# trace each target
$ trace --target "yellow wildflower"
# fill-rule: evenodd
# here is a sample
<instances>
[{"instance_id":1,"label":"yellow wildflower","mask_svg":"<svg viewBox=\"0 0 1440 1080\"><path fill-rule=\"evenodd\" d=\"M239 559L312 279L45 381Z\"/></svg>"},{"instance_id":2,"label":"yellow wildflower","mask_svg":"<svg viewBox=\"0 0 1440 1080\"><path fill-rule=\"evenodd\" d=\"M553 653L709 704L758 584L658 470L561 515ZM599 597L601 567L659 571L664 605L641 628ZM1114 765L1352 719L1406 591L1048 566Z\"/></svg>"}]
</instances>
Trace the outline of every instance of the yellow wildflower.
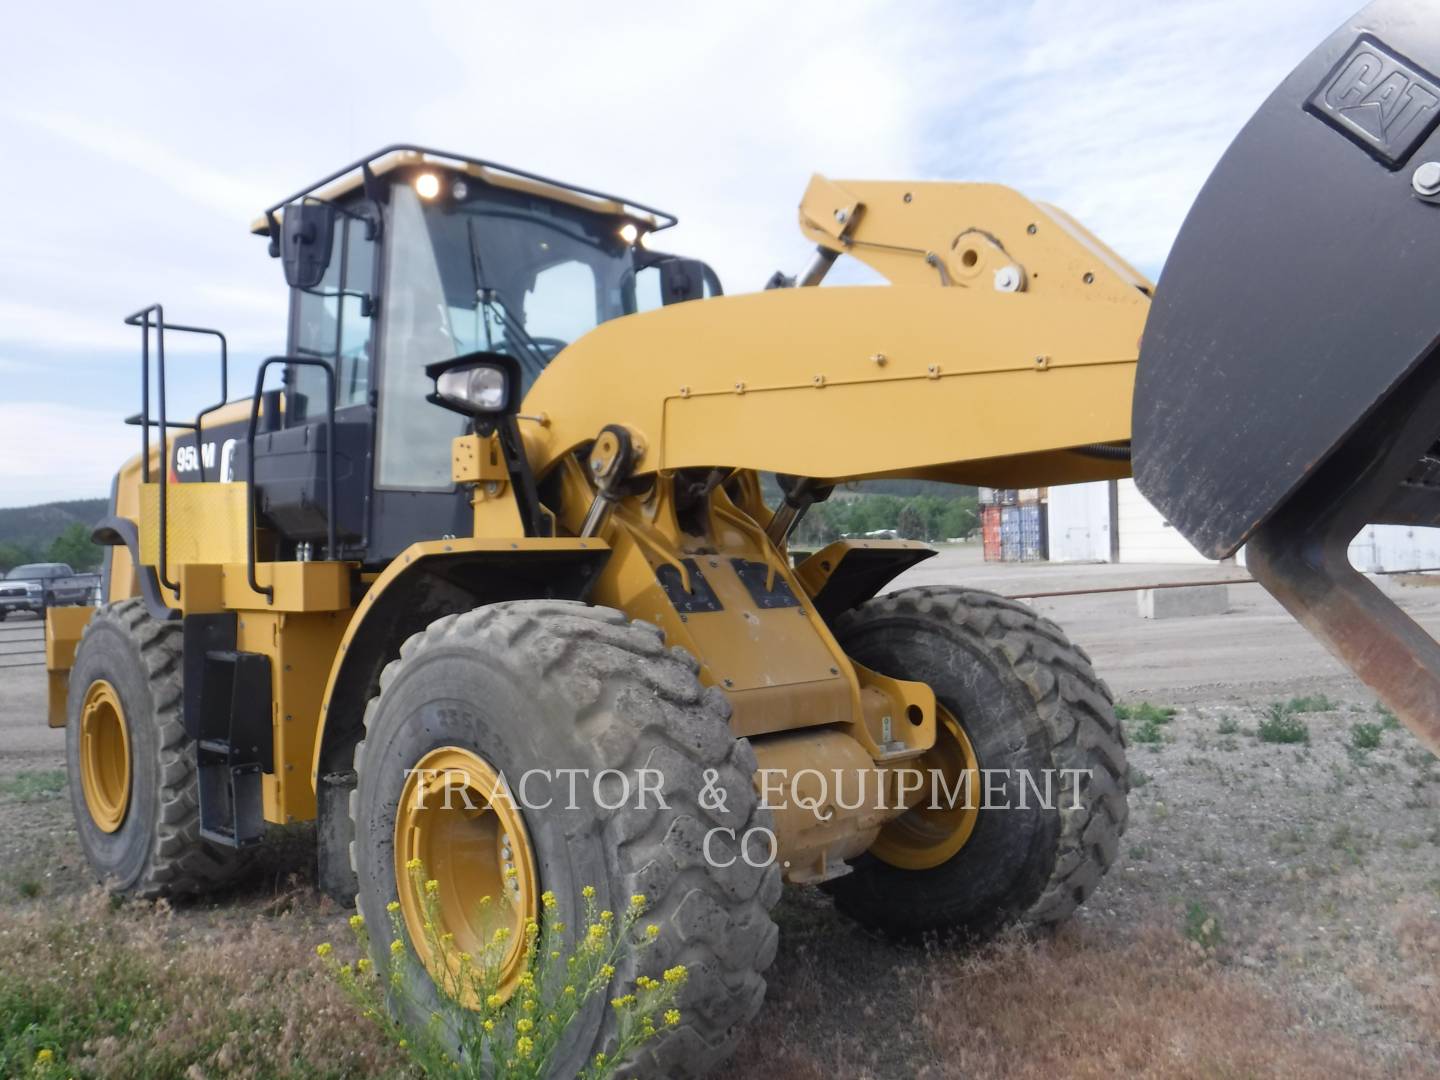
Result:
<instances>
[{"instance_id":1,"label":"yellow wildflower","mask_svg":"<svg viewBox=\"0 0 1440 1080\"><path fill-rule=\"evenodd\" d=\"M403 941L397 938L391 941L390 950L393 955L398 957L403 954L405 947Z\"/></svg>"},{"instance_id":2,"label":"yellow wildflower","mask_svg":"<svg viewBox=\"0 0 1440 1080\"><path fill-rule=\"evenodd\" d=\"M428 896L434 896L438 894L439 888L439 882L435 879L430 879L425 882L424 887L425 891Z\"/></svg>"},{"instance_id":3,"label":"yellow wildflower","mask_svg":"<svg viewBox=\"0 0 1440 1080\"><path fill-rule=\"evenodd\" d=\"M483 1022L483 1026L486 1032L493 1032L495 1025L495 1021L492 1019L488 1019Z\"/></svg>"},{"instance_id":4,"label":"yellow wildflower","mask_svg":"<svg viewBox=\"0 0 1440 1080\"><path fill-rule=\"evenodd\" d=\"M36 1054L36 1065L42 1065L47 1064L53 1061L54 1057L54 1051L48 1048L43 1048Z\"/></svg>"},{"instance_id":5,"label":"yellow wildflower","mask_svg":"<svg viewBox=\"0 0 1440 1080\"><path fill-rule=\"evenodd\" d=\"M609 925L613 920L614 916L612 911L608 910L605 910L600 913L600 919L602 924Z\"/></svg>"},{"instance_id":6,"label":"yellow wildflower","mask_svg":"<svg viewBox=\"0 0 1440 1080\"><path fill-rule=\"evenodd\" d=\"M386 906L387 912L393 914L399 911L401 906L398 901L391 901Z\"/></svg>"},{"instance_id":7,"label":"yellow wildflower","mask_svg":"<svg viewBox=\"0 0 1440 1080\"><path fill-rule=\"evenodd\" d=\"M461 952L458 957L463 964L470 964L473 960L472 954L468 952Z\"/></svg>"},{"instance_id":8,"label":"yellow wildflower","mask_svg":"<svg viewBox=\"0 0 1440 1080\"><path fill-rule=\"evenodd\" d=\"M664 971L663 978L666 983L675 984L683 983L686 979L688 974L687 969L682 965L678 965Z\"/></svg>"},{"instance_id":9,"label":"yellow wildflower","mask_svg":"<svg viewBox=\"0 0 1440 1080\"><path fill-rule=\"evenodd\" d=\"M493 993L487 997L486 1002L487 1007L494 1009L498 1009L504 1002L504 998L499 993Z\"/></svg>"},{"instance_id":10,"label":"yellow wildflower","mask_svg":"<svg viewBox=\"0 0 1440 1080\"><path fill-rule=\"evenodd\" d=\"M671 1008L666 1011L664 1015L664 1020L668 1026L675 1026L680 1022L681 1014L677 1009Z\"/></svg>"},{"instance_id":11,"label":"yellow wildflower","mask_svg":"<svg viewBox=\"0 0 1440 1080\"><path fill-rule=\"evenodd\" d=\"M523 1034L533 1029L534 1025L533 1021L526 1017L521 1017L516 1024L516 1030Z\"/></svg>"},{"instance_id":12,"label":"yellow wildflower","mask_svg":"<svg viewBox=\"0 0 1440 1080\"><path fill-rule=\"evenodd\" d=\"M526 1036L522 1036L517 1040L515 1045L516 1051L522 1058L529 1056L533 1049L534 1043L530 1037Z\"/></svg>"},{"instance_id":13,"label":"yellow wildflower","mask_svg":"<svg viewBox=\"0 0 1440 1080\"><path fill-rule=\"evenodd\" d=\"M422 867L422 861L417 857L407 860L406 869L412 871L419 871Z\"/></svg>"},{"instance_id":14,"label":"yellow wildflower","mask_svg":"<svg viewBox=\"0 0 1440 1080\"><path fill-rule=\"evenodd\" d=\"M552 891L547 890L542 894L541 898L543 906L548 910L553 910L557 905L557 899L555 895Z\"/></svg>"},{"instance_id":15,"label":"yellow wildflower","mask_svg":"<svg viewBox=\"0 0 1440 1080\"><path fill-rule=\"evenodd\" d=\"M316 951L317 955L323 958L329 955L332 950L332 946L328 943L322 943L316 947Z\"/></svg>"},{"instance_id":16,"label":"yellow wildflower","mask_svg":"<svg viewBox=\"0 0 1440 1080\"><path fill-rule=\"evenodd\" d=\"M518 869L512 866L506 866L503 876L507 879L514 879L518 877Z\"/></svg>"},{"instance_id":17,"label":"yellow wildflower","mask_svg":"<svg viewBox=\"0 0 1440 1080\"><path fill-rule=\"evenodd\" d=\"M587 899L590 899L594 897L596 892L594 886L590 885L585 885L582 890L582 896Z\"/></svg>"},{"instance_id":18,"label":"yellow wildflower","mask_svg":"<svg viewBox=\"0 0 1440 1080\"><path fill-rule=\"evenodd\" d=\"M368 973L371 968L371 961L367 958L362 957L357 962L357 970L362 973Z\"/></svg>"},{"instance_id":19,"label":"yellow wildflower","mask_svg":"<svg viewBox=\"0 0 1440 1080\"><path fill-rule=\"evenodd\" d=\"M576 992L574 985L566 985L561 993L566 996L573 996Z\"/></svg>"},{"instance_id":20,"label":"yellow wildflower","mask_svg":"<svg viewBox=\"0 0 1440 1080\"><path fill-rule=\"evenodd\" d=\"M349 924L352 930L360 930L364 925L364 920L362 916L358 914L351 915L349 919Z\"/></svg>"},{"instance_id":21,"label":"yellow wildflower","mask_svg":"<svg viewBox=\"0 0 1440 1080\"><path fill-rule=\"evenodd\" d=\"M637 913L643 911L646 906L646 897L642 894L635 894L630 897L630 902L632 910Z\"/></svg>"},{"instance_id":22,"label":"yellow wildflower","mask_svg":"<svg viewBox=\"0 0 1440 1080\"><path fill-rule=\"evenodd\" d=\"M600 974L604 979L608 980L614 976L615 972L615 968L608 963L601 966L600 970Z\"/></svg>"},{"instance_id":23,"label":"yellow wildflower","mask_svg":"<svg viewBox=\"0 0 1440 1080\"><path fill-rule=\"evenodd\" d=\"M653 940L659 936L660 928L655 924L651 924L646 927L645 934L648 939Z\"/></svg>"}]
</instances>

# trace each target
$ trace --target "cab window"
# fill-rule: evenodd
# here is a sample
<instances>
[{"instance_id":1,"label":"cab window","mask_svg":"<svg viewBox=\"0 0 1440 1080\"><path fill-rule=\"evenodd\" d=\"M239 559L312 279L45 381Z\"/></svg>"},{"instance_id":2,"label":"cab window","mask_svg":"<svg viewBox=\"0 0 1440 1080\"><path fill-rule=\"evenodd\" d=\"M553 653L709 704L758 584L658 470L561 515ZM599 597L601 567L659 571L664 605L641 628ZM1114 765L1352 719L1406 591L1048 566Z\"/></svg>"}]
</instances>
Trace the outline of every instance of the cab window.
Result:
<instances>
[{"instance_id":1,"label":"cab window","mask_svg":"<svg viewBox=\"0 0 1440 1080\"><path fill-rule=\"evenodd\" d=\"M336 371L337 408L366 403L371 387L372 317L364 313L364 296L374 296L374 241L369 239L367 222L344 213L337 213L333 236L331 258L321 283L313 289L292 291L292 353L331 361ZM324 410L325 382L324 374L315 368L296 367L292 373L294 389L308 398L307 411L312 417Z\"/></svg>"}]
</instances>

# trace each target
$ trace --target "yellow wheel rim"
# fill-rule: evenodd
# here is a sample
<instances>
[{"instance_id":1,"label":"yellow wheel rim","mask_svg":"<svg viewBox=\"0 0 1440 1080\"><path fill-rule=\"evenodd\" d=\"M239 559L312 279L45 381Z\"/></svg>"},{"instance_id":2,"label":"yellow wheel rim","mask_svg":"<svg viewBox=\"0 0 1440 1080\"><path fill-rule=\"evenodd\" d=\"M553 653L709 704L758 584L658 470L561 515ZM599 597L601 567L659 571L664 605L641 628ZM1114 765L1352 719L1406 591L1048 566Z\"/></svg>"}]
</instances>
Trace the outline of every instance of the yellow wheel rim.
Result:
<instances>
[{"instance_id":1,"label":"yellow wheel rim","mask_svg":"<svg viewBox=\"0 0 1440 1080\"><path fill-rule=\"evenodd\" d=\"M538 914L538 880L533 852L519 808L502 788L498 773L477 754L459 747L442 747L425 754L409 772L396 815L394 849L396 884L403 918L411 941L433 979L442 983L458 971L460 952L480 959L498 928L509 930L508 946L500 958L500 994L508 998L524 970L524 923ZM450 970L447 974L432 939L453 934L453 943L443 948ZM423 878L437 882L436 896L427 900L422 874L412 869L415 859L423 869ZM427 905L433 906L436 922L432 931L426 931Z\"/></svg>"},{"instance_id":2,"label":"yellow wheel rim","mask_svg":"<svg viewBox=\"0 0 1440 1080\"><path fill-rule=\"evenodd\" d=\"M960 851L973 833L982 797L978 759L962 727L948 710L937 703L936 744L920 758L916 765L927 778L921 803L883 827L869 851L883 861L901 869L924 870L941 865ZM943 778L945 790L930 781L937 773ZM946 791L957 793L951 806Z\"/></svg>"},{"instance_id":3,"label":"yellow wheel rim","mask_svg":"<svg viewBox=\"0 0 1440 1080\"><path fill-rule=\"evenodd\" d=\"M119 696L109 681L97 680L86 691L80 714L79 772L86 805L94 824L103 832L112 833L119 829L126 815L131 787L131 773L126 722Z\"/></svg>"}]
</instances>

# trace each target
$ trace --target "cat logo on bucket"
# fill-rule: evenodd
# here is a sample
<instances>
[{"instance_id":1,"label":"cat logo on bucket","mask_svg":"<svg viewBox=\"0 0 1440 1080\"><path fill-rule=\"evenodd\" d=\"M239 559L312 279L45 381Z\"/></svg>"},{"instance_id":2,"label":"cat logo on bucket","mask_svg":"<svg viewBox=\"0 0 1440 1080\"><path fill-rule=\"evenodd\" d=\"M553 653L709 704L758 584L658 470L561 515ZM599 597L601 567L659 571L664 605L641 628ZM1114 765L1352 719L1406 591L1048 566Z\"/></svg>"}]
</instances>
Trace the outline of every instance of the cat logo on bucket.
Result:
<instances>
[{"instance_id":1,"label":"cat logo on bucket","mask_svg":"<svg viewBox=\"0 0 1440 1080\"><path fill-rule=\"evenodd\" d=\"M1402 165L1440 118L1440 82L1396 55L1372 36L1361 36L1310 98L1306 107L1393 168Z\"/></svg>"}]
</instances>

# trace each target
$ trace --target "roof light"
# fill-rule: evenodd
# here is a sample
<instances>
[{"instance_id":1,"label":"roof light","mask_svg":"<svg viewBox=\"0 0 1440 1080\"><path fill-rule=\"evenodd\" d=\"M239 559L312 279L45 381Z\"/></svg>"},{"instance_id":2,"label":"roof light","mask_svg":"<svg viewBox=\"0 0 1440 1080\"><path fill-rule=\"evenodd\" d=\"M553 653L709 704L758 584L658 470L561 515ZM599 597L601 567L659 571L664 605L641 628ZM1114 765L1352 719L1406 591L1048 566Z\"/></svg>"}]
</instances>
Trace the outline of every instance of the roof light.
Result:
<instances>
[{"instance_id":1,"label":"roof light","mask_svg":"<svg viewBox=\"0 0 1440 1080\"><path fill-rule=\"evenodd\" d=\"M639 232L636 226L632 223L626 222L619 230L619 237L628 245L633 245L637 240L639 236Z\"/></svg>"},{"instance_id":2,"label":"roof light","mask_svg":"<svg viewBox=\"0 0 1440 1080\"><path fill-rule=\"evenodd\" d=\"M417 177L414 184L417 194L423 199L432 199L438 194L440 187L438 178L432 173L424 173Z\"/></svg>"},{"instance_id":3,"label":"roof light","mask_svg":"<svg viewBox=\"0 0 1440 1080\"><path fill-rule=\"evenodd\" d=\"M468 186L464 180L456 180L452 186L451 190L451 194L454 199L458 201L463 201L468 197L469 191Z\"/></svg>"}]
</instances>

